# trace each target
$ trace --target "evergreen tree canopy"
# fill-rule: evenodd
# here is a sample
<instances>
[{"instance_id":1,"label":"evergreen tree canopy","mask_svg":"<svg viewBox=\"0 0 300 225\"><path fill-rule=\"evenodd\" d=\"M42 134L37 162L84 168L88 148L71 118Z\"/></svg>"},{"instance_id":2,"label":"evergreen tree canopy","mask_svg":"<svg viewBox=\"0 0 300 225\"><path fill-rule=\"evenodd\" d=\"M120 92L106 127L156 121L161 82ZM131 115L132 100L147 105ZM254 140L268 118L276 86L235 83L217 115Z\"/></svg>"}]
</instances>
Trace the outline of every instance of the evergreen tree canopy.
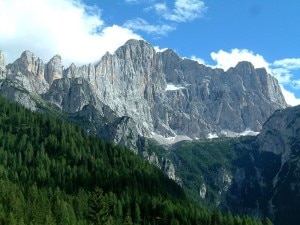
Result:
<instances>
[{"instance_id":1,"label":"evergreen tree canopy","mask_svg":"<svg viewBox=\"0 0 300 225\"><path fill-rule=\"evenodd\" d=\"M122 147L110 143L106 143L96 137L86 135L82 129L58 118L47 115L32 112L15 103L10 103L0 96L0 224L46 224L108 224L139 224L143 225L154 224L185 224L189 225L200 224L254 224L262 224L262 222L227 214L200 209L188 200L180 186L163 175L160 170ZM271 221L266 220L266 225Z\"/></svg>"}]
</instances>

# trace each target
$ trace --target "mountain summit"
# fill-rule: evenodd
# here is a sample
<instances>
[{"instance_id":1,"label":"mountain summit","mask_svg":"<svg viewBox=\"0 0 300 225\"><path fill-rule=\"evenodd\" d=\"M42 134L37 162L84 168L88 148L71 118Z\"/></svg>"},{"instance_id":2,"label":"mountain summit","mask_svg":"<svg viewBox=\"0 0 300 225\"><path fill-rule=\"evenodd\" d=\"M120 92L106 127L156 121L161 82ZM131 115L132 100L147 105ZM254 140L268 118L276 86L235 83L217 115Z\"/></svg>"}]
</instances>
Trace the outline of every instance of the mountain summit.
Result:
<instances>
[{"instance_id":1,"label":"mountain summit","mask_svg":"<svg viewBox=\"0 0 300 225\"><path fill-rule=\"evenodd\" d=\"M96 65L91 64L77 67L73 64L67 69L63 69L60 56L56 55L46 64L39 58L29 51L24 52L14 63L4 66L5 62L3 55L0 55L1 85L1 93L10 99L17 101L29 108L35 110L39 109L41 104L46 104L54 106L69 114L83 115L86 120L91 122L97 118L106 118L105 123L98 120L99 124L95 127L94 132L108 135L103 129L104 125L114 124L116 130L122 126L122 132L115 131L110 134L118 135L109 138L118 142L124 139L124 135L152 137L162 142L168 143L184 139L202 139L210 137L237 135L247 130L257 132L261 131L262 125L275 110L285 108L287 105L281 92L277 80L263 69L255 69L250 62L240 62L237 66L226 71L211 68L189 59L180 58L175 52L169 49L162 52L156 52L153 46L142 40L130 40L112 54L106 53ZM119 119L125 117L130 119Z\"/></svg>"}]
</instances>

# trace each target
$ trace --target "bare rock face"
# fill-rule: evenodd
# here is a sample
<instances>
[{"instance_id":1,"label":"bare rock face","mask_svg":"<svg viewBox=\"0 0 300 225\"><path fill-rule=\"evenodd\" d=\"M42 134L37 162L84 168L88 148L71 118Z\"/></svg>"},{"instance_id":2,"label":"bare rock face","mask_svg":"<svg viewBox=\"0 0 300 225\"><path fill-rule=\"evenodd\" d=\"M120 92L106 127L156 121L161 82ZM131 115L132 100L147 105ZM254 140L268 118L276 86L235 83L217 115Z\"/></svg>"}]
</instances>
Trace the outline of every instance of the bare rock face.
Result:
<instances>
[{"instance_id":1,"label":"bare rock face","mask_svg":"<svg viewBox=\"0 0 300 225\"><path fill-rule=\"evenodd\" d=\"M96 85L99 97L104 103L109 105L119 116L128 116L133 118L138 123L142 124L150 131L154 130L153 126L154 122L151 112L154 101L153 100L153 93L157 90L161 92L165 86L163 77L161 77L161 72L159 68L155 51L152 46L144 42L132 40L122 47L117 50L114 55L106 54L96 67ZM162 82L158 82L160 78Z\"/></svg>"},{"instance_id":2,"label":"bare rock face","mask_svg":"<svg viewBox=\"0 0 300 225\"><path fill-rule=\"evenodd\" d=\"M26 90L31 94L36 94L43 97L45 101L53 103L67 113L78 113L87 105L92 105L98 110L103 105L109 107L118 118L127 117L131 118L130 127L136 127L138 135L149 137L173 138L180 137L187 139L204 139L210 136L223 136L229 133L240 133L248 129L257 132L261 130L262 125L275 110L284 108L287 106L280 90L277 80L267 73L265 69L255 69L250 62L240 62L237 66L226 71L210 68L188 59L182 59L173 51L156 52L153 46L142 40L129 40L125 45L116 50L114 54L107 53L96 65L85 65L77 68L74 64L64 70L59 55L54 56L46 65L32 53L28 51L24 52L19 59L12 64L7 66L6 79L13 87ZM6 91L2 87L2 93ZM136 125L132 126L133 121Z\"/></svg>"},{"instance_id":3,"label":"bare rock face","mask_svg":"<svg viewBox=\"0 0 300 225\"><path fill-rule=\"evenodd\" d=\"M270 152L281 156L282 165L291 159L292 146L290 144L292 141L298 138L300 127L300 119L299 106L296 107L290 107L284 110L279 110L275 111L273 115L267 120L263 127L259 136L258 137L258 141L261 151L266 152Z\"/></svg>"},{"instance_id":4,"label":"bare rock face","mask_svg":"<svg viewBox=\"0 0 300 225\"><path fill-rule=\"evenodd\" d=\"M41 94L46 92L49 86L44 78L44 64L42 60L29 51L26 51L22 53L20 58L13 63L6 66L5 74L4 77L6 78L2 83L0 92L9 99L13 101L17 101L29 109L36 110L36 103L33 98L38 96Z\"/></svg>"},{"instance_id":5,"label":"bare rock face","mask_svg":"<svg viewBox=\"0 0 300 225\"><path fill-rule=\"evenodd\" d=\"M124 117L117 118L108 122L101 128L99 133L101 137L102 137L106 140L110 141L114 141L114 142L124 146L128 149L138 154L137 142L138 142L141 137L140 134L142 134L147 131L143 127L136 123L133 119L129 117L123 116Z\"/></svg>"},{"instance_id":6,"label":"bare rock face","mask_svg":"<svg viewBox=\"0 0 300 225\"><path fill-rule=\"evenodd\" d=\"M153 47L144 41L130 40L116 51L114 55L106 54L95 68L95 74L93 69L84 69L84 73L77 71L89 79L96 91L98 98L112 109L119 116L127 116L133 118L135 122L143 126L149 131L167 137L174 137L178 135L184 135L194 138L205 138L212 133L221 136L228 132L240 133L246 130L260 131L263 123L276 109L287 107L276 79L271 76L263 69L255 69L251 63L243 62L225 72L220 69L214 69L201 65L194 61L181 58L171 50L160 53L156 53Z\"/></svg>"},{"instance_id":7,"label":"bare rock face","mask_svg":"<svg viewBox=\"0 0 300 225\"><path fill-rule=\"evenodd\" d=\"M263 123L277 108L284 108L287 106L283 97L276 79L268 74L264 69L255 69L251 63L247 62L240 62L235 68L231 68L226 72L219 69L212 69L193 61L180 59L173 51L169 50L161 53L162 61L167 82L178 88L167 91L167 105L171 105L170 110L165 113L169 116L168 122L172 130L179 130L191 137L196 138L200 138L207 137L207 134L212 133L222 136L222 133L226 131L232 131L239 133L249 129L256 131L260 131Z\"/></svg>"},{"instance_id":8,"label":"bare rock face","mask_svg":"<svg viewBox=\"0 0 300 225\"><path fill-rule=\"evenodd\" d=\"M56 55L47 63L46 68L45 78L49 85L51 85L52 84L54 80L62 78L63 68L61 61L61 57L60 55Z\"/></svg>"},{"instance_id":9,"label":"bare rock face","mask_svg":"<svg viewBox=\"0 0 300 225\"><path fill-rule=\"evenodd\" d=\"M6 75L6 70L5 66L6 68L6 63L4 55L2 51L0 49L0 79L4 79Z\"/></svg>"},{"instance_id":10,"label":"bare rock face","mask_svg":"<svg viewBox=\"0 0 300 225\"><path fill-rule=\"evenodd\" d=\"M68 78L58 79L54 80L48 92L44 96L45 99L52 104L54 104L62 110L69 113L73 113L81 111L84 106L88 105L92 105L97 106L99 102L95 93L89 82L82 78L76 78L72 79Z\"/></svg>"},{"instance_id":11,"label":"bare rock face","mask_svg":"<svg viewBox=\"0 0 300 225\"><path fill-rule=\"evenodd\" d=\"M220 69L214 69L201 65L194 61L181 58L171 50L160 53L156 53L153 47L144 41L131 40L116 51L114 55L106 54L96 67L96 85L99 98L108 105L120 116L129 116L150 131L166 137L173 137L177 135L184 135L194 138L206 138L211 132L221 136L227 131L239 133L248 129L259 132L263 123L276 109L283 108L287 106L279 88L278 82L263 69L254 69L253 65L247 62L240 63L226 72Z\"/></svg>"},{"instance_id":12,"label":"bare rock face","mask_svg":"<svg viewBox=\"0 0 300 225\"><path fill-rule=\"evenodd\" d=\"M22 53L20 58L13 63L8 65L7 68L8 69L7 76L8 79L14 82L17 82L20 88L23 88L33 94L40 94L46 92L48 88L48 84L46 82L44 78L44 64L42 60L29 51L26 51Z\"/></svg>"}]
</instances>

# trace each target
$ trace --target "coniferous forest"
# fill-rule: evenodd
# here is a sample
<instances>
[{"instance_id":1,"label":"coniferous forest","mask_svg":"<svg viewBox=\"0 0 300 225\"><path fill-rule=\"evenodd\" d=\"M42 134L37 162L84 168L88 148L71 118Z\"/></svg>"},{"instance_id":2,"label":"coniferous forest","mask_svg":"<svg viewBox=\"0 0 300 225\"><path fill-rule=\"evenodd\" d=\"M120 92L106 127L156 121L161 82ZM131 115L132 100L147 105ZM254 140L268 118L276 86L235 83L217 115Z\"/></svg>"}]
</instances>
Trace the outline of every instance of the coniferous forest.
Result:
<instances>
[{"instance_id":1,"label":"coniferous forest","mask_svg":"<svg viewBox=\"0 0 300 225\"><path fill-rule=\"evenodd\" d=\"M90 224L111 224L115 225L124 224L148 225L152 224L185 225L194 225L198 224L209 225L227 224L232 225L240 225L272 224L268 219L262 222L251 219L247 216L234 216L229 212L225 213L215 210L210 210L196 206L186 196L181 187L163 175L160 170L122 147L110 143L106 143L96 137L86 135L81 128L53 116L31 112L16 103L11 103L0 96L0 224L13 225L59 224L63 225Z\"/></svg>"}]
</instances>

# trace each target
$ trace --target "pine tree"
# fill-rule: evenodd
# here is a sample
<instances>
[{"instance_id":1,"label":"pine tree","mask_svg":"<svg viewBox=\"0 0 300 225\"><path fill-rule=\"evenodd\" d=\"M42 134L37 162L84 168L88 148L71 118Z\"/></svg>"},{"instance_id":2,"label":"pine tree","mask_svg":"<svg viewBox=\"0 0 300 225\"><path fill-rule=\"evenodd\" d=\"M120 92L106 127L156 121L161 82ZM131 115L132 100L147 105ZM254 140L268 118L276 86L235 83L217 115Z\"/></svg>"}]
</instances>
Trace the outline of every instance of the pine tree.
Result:
<instances>
[{"instance_id":1,"label":"pine tree","mask_svg":"<svg viewBox=\"0 0 300 225\"><path fill-rule=\"evenodd\" d=\"M109 219L109 211L110 211L107 203L105 200L103 190L99 188L96 188L96 189L92 196L90 200L89 207L89 221L96 225L104 225Z\"/></svg>"}]
</instances>

